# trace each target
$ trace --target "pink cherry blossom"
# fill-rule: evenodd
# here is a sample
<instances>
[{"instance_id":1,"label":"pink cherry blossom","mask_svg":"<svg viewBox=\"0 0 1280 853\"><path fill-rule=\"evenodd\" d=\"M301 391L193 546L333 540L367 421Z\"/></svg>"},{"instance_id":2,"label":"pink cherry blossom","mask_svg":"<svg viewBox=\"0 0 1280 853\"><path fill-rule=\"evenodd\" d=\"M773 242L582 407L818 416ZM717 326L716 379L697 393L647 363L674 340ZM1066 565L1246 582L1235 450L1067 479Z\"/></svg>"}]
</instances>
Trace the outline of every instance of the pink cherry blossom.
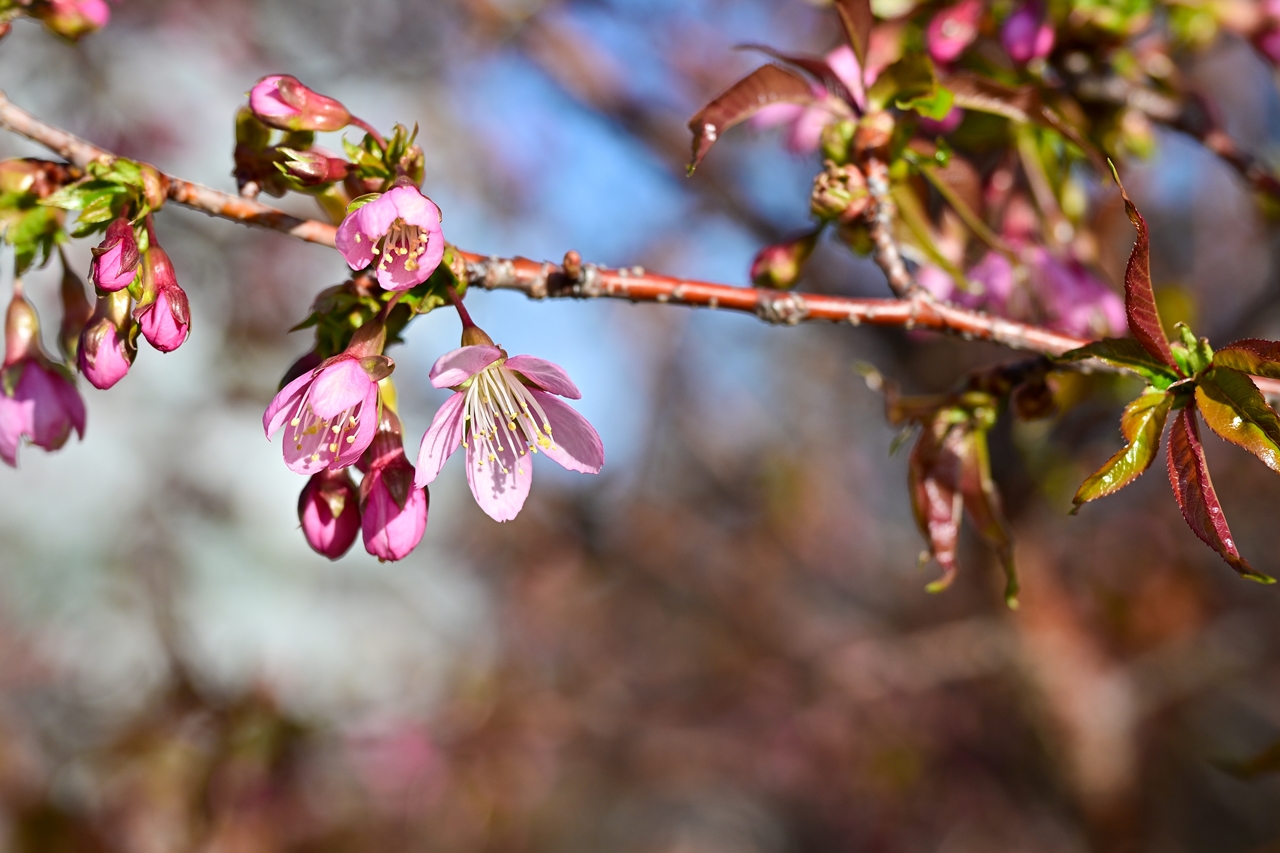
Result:
<instances>
[{"instance_id":1,"label":"pink cherry blossom","mask_svg":"<svg viewBox=\"0 0 1280 853\"><path fill-rule=\"evenodd\" d=\"M190 330L190 316L188 298L177 282L172 264L166 252L157 245L153 245L147 253L147 263L149 274L147 288L154 293L154 299L139 306L134 313L143 335L154 348L166 353L177 349L188 337Z\"/></svg>"},{"instance_id":2,"label":"pink cherry blossom","mask_svg":"<svg viewBox=\"0 0 1280 853\"><path fill-rule=\"evenodd\" d=\"M465 447L467 479L476 501L485 512L499 522L516 518L528 495L532 476L531 457L539 451L568 470L597 474L604 463L603 447L597 432L581 415L558 398L578 399L581 394L562 368L548 361L528 355L508 357L504 350L494 345L464 346L440 357L430 373L432 384L439 388L453 387L457 392L440 408L424 437L418 459L417 486L433 482L449 456L460 446Z\"/></svg>"},{"instance_id":3,"label":"pink cherry blossom","mask_svg":"<svg viewBox=\"0 0 1280 853\"><path fill-rule=\"evenodd\" d=\"M353 270L365 269L377 259L375 274L380 286L388 290L408 290L428 279L442 260L444 249L440 210L408 180L402 179L388 191L349 213L338 228L336 236L337 248Z\"/></svg>"},{"instance_id":4,"label":"pink cherry blossom","mask_svg":"<svg viewBox=\"0 0 1280 853\"><path fill-rule=\"evenodd\" d=\"M270 75L259 80L249 93L249 105L256 118L268 126L291 131L336 131L345 127L352 121L349 112L339 101L311 90L294 77L287 75Z\"/></svg>"},{"instance_id":5,"label":"pink cherry blossom","mask_svg":"<svg viewBox=\"0 0 1280 853\"><path fill-rule=\"evenodd\" d=\"M983 0L959 0L961 1L940 11L931 20L926 32L926 44L929 52L935 61L944 64L949 64L955 61L976 38L978 34L978 25L983 12Z\"/></svg>"},{"instance_id":6,"label":"pink cherry blossom","mask_svg":"<svg viewBox=\"0 0 1280 853\"><path fill-rule=\"evenodd\" d=\"M128 219L121 217L113 222L108 228L103 242L92 250L94 256L89 272L94 283L101 291L113 292L128 287L136 277L140 260L138 246L134 236L133 228Z\"/></svg>"},{"instance_id":7,"label":"pink cherry blossom","mask_svg":"<svg viewBox=\"0 0 1280 853\"><path fill-rule=\"evenodd\" d=\"M297 473L311 475L326 468L339 469L355 463L372 442L377 425L378 380L389 374L394 365L390 358L379 355L360 357L348 351L327 360L288 383L275 397L264 413L263 426L268 439L286 424L283 453L287 466Z\"/></svg>"},{"instance_id":8,"label":"pink cherry blossom","mask_svg":"<svg viewBox=\"0 0 1280 853\"><path fill-rule=\"evenodd\" d=\"M73 428L82 439L85 427L85 407L72 379L65 369L48 360L40 344L38 319L33 307L24 299L20 282L5 315L5 357L0 372L0 459L16 468L18 448L24 438L50 452L64 446Z\"/></svg>"},{"instance_id":9,"label":"pink cherry blossom","mask_svg":"<svg viewBox=\"0 0 1280 853\"><path fill-rule=\"evenodd\" d=\"M1017 8L1005 21L1001 31L1001 39L1006 51L1014 62L1022 66L1036 59L1043 58L1051 54L1055 41L1055 31L1047 20L1042 0L1029 0Z\"/></svg>"},{"instance_id":10,"label":"pink cherry blossom","mask_svg":"<svg viewBox=\"0 0 1280 853\"><path fill-rule=\"evenodd\" d=\"M368 461L368 472L361 484L362 533L366 551L384 561L396 561L404 558L418 545L424 533L428 516L429 497L424 487L417 484L414 469L405 456L399 421L394 413L387 409L382 423L366 457Z\"/></svg>"},{"instance_id":11,"label":"pink cherry blossom","mask_svg":"<svg viewBox=\"0 0 1280 853\"><path fill-rule=\"evenodd\" d=\"M313 550L335 561L349 550L361 528L361 520L358 492L346 469L335 471L325 469L313 475L304 488L299 498L298 510L299 520L306 540Z\"/></svg>"},{"instance_id":12,"label":"pink cherry blossom","mask_svg":"<svg viewBox=\"0 0 1280 853\"><path fill-rule=\"evenodd\" d=\"M20 375L11 398L0 389L0 459L15 468L17 449L23 438L48 451L55 451L64 445L73 429L81 439L84 435L86 415L84 403L72 380L59 369L35 360L28 360L13 367Z\"/></svg>"}]
</instances>

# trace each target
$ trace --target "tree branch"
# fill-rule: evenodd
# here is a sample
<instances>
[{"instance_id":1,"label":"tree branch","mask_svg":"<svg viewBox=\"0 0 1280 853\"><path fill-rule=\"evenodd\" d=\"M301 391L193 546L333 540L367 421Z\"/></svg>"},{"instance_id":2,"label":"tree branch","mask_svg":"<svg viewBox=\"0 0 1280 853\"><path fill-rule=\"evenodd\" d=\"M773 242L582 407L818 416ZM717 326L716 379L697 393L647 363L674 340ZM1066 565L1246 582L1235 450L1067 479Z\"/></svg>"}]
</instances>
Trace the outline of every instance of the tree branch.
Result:
<instances>
[{"instance_id":1,"label":"tree branch","mask_svg":"<svg viewBox=\"0 0 1280 853\"><path fill-rule=\"evenodd\" d=\"M885 241L889 247L879 259L896 291L907 295L900 299L865 299L732 286L654 274L637 267L614 269L582 263L576 252L567 253L563 264L488 256L457 250L465 264L469 286L519 291L532 298L610 298L750 313L769 323L788 325L817 320L934 331L997 343L1013 349L1054 356L1088 343L1084 339L936 301L914 283L891 239ZM166 175L168 198L181 205L220 218L279 231L306 241L333 248L336 228L324 222L301 219L261 203ZM45 147L82 169L95 160L116 156L41 120L13 104L0 91L0 126ZM1255 380L1268 396L1280 396L1280 381Z\"/></svg>"}]
</instances>

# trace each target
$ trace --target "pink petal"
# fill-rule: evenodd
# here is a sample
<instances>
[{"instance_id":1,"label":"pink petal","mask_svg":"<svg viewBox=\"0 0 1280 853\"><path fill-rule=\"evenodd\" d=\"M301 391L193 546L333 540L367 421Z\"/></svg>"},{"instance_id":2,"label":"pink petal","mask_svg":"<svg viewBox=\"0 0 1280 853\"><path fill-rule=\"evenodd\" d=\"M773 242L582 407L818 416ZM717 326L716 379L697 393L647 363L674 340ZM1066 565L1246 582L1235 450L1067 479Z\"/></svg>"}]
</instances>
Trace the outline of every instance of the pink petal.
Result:
<instances>
[{"instance_id":1,"label":"pink petal","mask_svg":"<svg viewBox=\"0 0 1280 853\"><path fill-rule=\"evenodd\" d=\"M336 470L356 463L372 442L375 435L378 419L378 392L376 384L370 384L368 393L358 408L352 415L358 419L354 442L346 443L344 434L342 441L346 446L340 448L339 453L330 466Z\"/></svg>"},{"instance_id":2,"label":"pink petal","mask_svg":"<svg viewBox=\"0 0 1280 853\"><path fill-rule=\"evenodd\" d=\"M346 357L318 369L308 397L308 405L317 416L327 421L345 412L366 398L373 383L369 375L355 358Z\"/></svg>"},{"instance_id":3,"label":"pink petal","mask_svg":"<svg viewBox=\"0 0 1280 853\"><path fill-rule=\"evenodd\" d=\"M296 440L287 430L282 451L287 467L296 473L310 475L317 473L330 465L334 455L328 450L329 434L321 423L321 429L314 432L305 433Z\"/></svg>"},{"instance_id":4,"label":"pink petal","mask_svg":"<svg viewBox=\"0 0 1280 853\"><path fill-rule=\"evenodd\" d=\"M403 508L398 506L381 479L381 474L374 474L380 479L372 488L362 516L362 530L365 547L369 553L384 560L400 560L409 554L419 543L424 533L427 522L428 502L426 494L418 487L411 490Z\"/></svg>"},{"instance_id":5,"label":"pink petal","mask_svg":"<svg viewBox=\"0 0 1280 853\"><path fill-rule=\"evenodd\" d=\"M585 418L570 406L557 398L537 390L530 390L532 394L546 413L552 428L551 448L539 447L541 451L566 469L586 473L598 473L604 464L603 445L597 433Z\"/></svg>"},{"instance_id":6,"label":"pink petal","mask_svg":"<svg viewBox=\"0 0 1280 853\"><path fill-rule=\"evenodd\" d=\"M360 230L365 236L375 241L386 234L399 214L393 197L389 197L390 193L386 193L357 209L353 214Z\"/></svg>"},{"instance_id":7,"label":"pink petal","mask_svg":"<svg viewBox=\"0 0 1280 853\"><path fill-rule=\"evenodd\" d=\"M300 115L300 110L284 102L280 97L278 89L278 83L285 75L272 75L263 78L252 88L249 97L250 107L253 112L261 116L280 117L292 117Z\"/></svg>"},{"instance_id":8,"label":"pink petal","mask_svg":"<svg viewBox=\"0 0 1280 853\"><path fill-rule=\"evenodd\" d=\"M295 379L278 392L264 412L263 423L265 435L269 438L292 416L292 412L305 388L312 380L315 371L308 371Z\"/></svg>"},{"instance_id":9,"label":"pink petal","mask_svg":"<svg viewBox=\"0 0 1280 853\"><path fill-rule=\"evenodd\" d=\"M846 44L838 47L827 54L825 58L828 65L853 96L856 103L861 107L865 107L865 89L862 71L855 54L850 46Z\"/></svg>"},{"instance_id":10,"label":"pink petal","mask_svg":"<svg viewBox=\"0 0 1280 853\"><path fill-rule=\"evenodd\" d=\"M407 223L412 224L436 234L440 233L441 213L437 206L414 187L405 186L392 189L386 195L394 207L399 217Z\"/></svg>"},{"instance_id":11,"label":"pink petal","mask_svg":"<svg viewBox=\"0 0 1280 853\"><path fill-rule=\"evenodd\" d=\"M487 439L474 439L467 448L466 459L467 479L474 497L481 509L493 519L500 522L513 520L521 510L530 490L532 475L531 455L518 456L512 442L504 442L502 451L497 451L497 445Z\"/></svg>"},{"instance_id":12,"label":"pink petal","mask_svg":"<svg viewBox=\"0 0 1280 853\"><path fill-rule=\"evenodd\" d=\"M48 450L56 450L64 444L69 436L72 426L68 413L62 408L56 385L61 378L52 376L36 363L27 365L15 394L15 398L29 400L31 405L30 439L33 443Z\"/></svg>"},{"instance_id":13,"label":"pink petal","mask_svg":"<svg viewBox=\"0 0 1280 853\"><path fill-rule=\"evenodd\" d=\"M581 392L561 367L549 361L529 355L520 355L509 358L503 366L519 373L540 389L570 399L581 399Z\"/></svg>"},{"instance_id":14,"label":"pink petal","mask_svg":"<svg viewBox=\"0 0 1280 853\"><path fill-rule=\"evenodd\" d=\"M789 124L797 120L806 108L800 104L788 103L774 103L766 106L757 111L749 120L750 124L757 129L765 129L784 124Z\"/></svg>"},{"instance_id":15,"label":"pink petal","mask_svg":"<svg viewBox=\"0 0 1280 853\"><path fill-rule=\"evenodd\" d=\"M503 356L503 351L495 346L476 345L460 347L441 356L430 371L429 377L434 387L441 388L453 387L460 384L492 364Z\"/></svg>"},{"instance_id":16,"label":"pink petal","mask_svg":"<svg viewBox=\"0 0 1280 853\"><path fill-rule=\"evenodd\" d=\"M374 245L379 235L371 236L361 233L358 210L347 215L336 232L335 242L340 253L352 269L358 270L366 267L372 262Z\"/></svg>"},{"instance_id":17,"label":"pink petal","mask_svg":"<svg viewBox=\"0 0 1280 853\"><path fill-rule=\"evenodd\" d=\"M16 454L24 428L25 419L22 404L0 392L0 458L7 464L13 467L17 466Z\"/></svg>"},{"instance_id":18,"label":"pink petal","mask_svg":"<svg viewBox=\"0 0 1280 853\"><path fill-rule=\"evenodd\" d=\"M418 458L414 486L420 488L434 481L448 459L462 443L465 409L465 393L454 393L438 410L423 438Z\"/></svg>"},{"instance_id":19,"label":"pink petal","mask_svg":"<svg viewBox=\"0 0 1280 853\"><path fill-rule=\"evenodd\" d=\"M396 291L409 290L427 280L438 266L443 254L443 242L437 235L432 235L428 241L425 253L412 269L407 268L408 256L393 255L390 264L385 266L380 263L375 270L375 276L380 286L387 290Z\"/></svg>"}]
</instances>

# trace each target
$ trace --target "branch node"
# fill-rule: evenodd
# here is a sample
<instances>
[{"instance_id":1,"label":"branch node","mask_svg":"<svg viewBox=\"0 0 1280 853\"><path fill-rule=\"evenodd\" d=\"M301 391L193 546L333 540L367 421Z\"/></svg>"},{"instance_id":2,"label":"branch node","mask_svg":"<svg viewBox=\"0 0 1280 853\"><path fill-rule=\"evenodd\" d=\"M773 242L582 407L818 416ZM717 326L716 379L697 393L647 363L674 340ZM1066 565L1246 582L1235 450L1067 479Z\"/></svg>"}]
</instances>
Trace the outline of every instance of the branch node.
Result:
<instances>
[{"instance_id":1,"label":"branch node","mask_svg":"<svg viewBox=\"0 0 1280 853\"><path fill-rule=\"evenodd\" d=\"M796 325L807 317L809 313L809 308L802 296L794 293L771 294L760 290L756 307L756 315L766 322L776 325Z\"/></svg>"}]
</instances>

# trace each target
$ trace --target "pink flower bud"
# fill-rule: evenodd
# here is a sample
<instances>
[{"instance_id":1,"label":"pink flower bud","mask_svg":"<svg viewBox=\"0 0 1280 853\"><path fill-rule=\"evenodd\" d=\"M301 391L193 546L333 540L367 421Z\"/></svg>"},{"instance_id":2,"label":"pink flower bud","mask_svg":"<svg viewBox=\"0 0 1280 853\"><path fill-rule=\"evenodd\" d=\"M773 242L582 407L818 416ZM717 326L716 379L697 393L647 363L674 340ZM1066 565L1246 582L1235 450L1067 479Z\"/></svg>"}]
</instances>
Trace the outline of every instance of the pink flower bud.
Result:
<instances>
[{"instance_id":1,"label":"pink flower bud","mask_svg":"<svg viewBox=\"0 0 1280 853\"><path fill-rule=\"evenodd\" d=\"M104 0L37 0L31 7L30 14L43 22L46 27L58 35L71 40L76 40L105 26L109 22L110 10Z\"/></svg>"},{"instance_id":2,"label":"pink flower bud","mask_svg":"<svg viewBox=\"0 0 1280 853\"><path fill-rule=\"evenodd\" d=\"M287 75L272 75L263 78L254 86L249 95L250 108L258 119L269 126L288 131L335 131L347 126L351 119L349 112L339 101L319 94L308 88L295 78Z\"/></svg>"},{"instance_id":3,"label":"pink flower bud","mask_svg":"<svg viewBox=\"0 0 1280 853\"><path fill-rule=\"evenodd\" d=\"M74 382L64 367L52 363L44 354L40 345L38 319L33 308L22 295L19 282L6 314L6 357L0 373L0 459L16 468L18 448L24 438L48 451L56 450L64 446L73 428L82 438L85 430L85 408Z\"/></svg>"},{"instance_id":4,"label":"pink flower bud","mask_svg":"<svg viewBox=\"0 0 1280 853\"><path fill-rule=\"evenodd\" d=\"M71 364L76 362L80 336L93 313L93 309L86 296L84 282L69 269L64 268L64 273L60 287L60 293L63 309L63 313L59 336L59 347L67 363Z\"/></svg>"},{"instance_id":5,"label":"pink flower bud","mask_svg":"<svg viewBox=\"0 0 1280 853\"><path fill-rule=\"evenodd\" d=\"M983 10L982 0L961 0L936 14L930 22L926 34L926 43L930 54L936 62L947 64L955 61L976 38L978 34L978 26Z\"/></svg>"},{"instance_id":6,"label":"pink flower bud","mask_svg":"<svg viewBox=\"0 0 1280 853\"><path fill-rule=\"evenodd\" d=\"M103 291L112 292L128 287L136 279L140 257L132 226L127 218L122 217L113 221L108 228L103 243L91 250L94 256L89 273L96 286Z\"/></svg>"},{"instance_id":7,"label":"pink flower bud","mask_svg":"<svg viewBox=\"0 0 1280 853\"><path fill-rule=\"evenodd\" d=\"M285 158L281 166L285 174L294 178L307 188L345 180L349 171L350 163L319 148L303 151L280 147L279 151Z\"/></svg>"},{"instance_id":8,"label":"pink flower bud","mask_svg":"<svg viewBox=\"0 0 1280 853\"><path fill-rule=\"evenodd\" d=\"M1024 65L1035 59L1047 57L1052 51L1055 41L1055 33L1051 24L1047 21L1043 4L1040 0L1031 0L1021 5L1005 20L1001 33L1002 44L1012 60L1019 65Z\"/></svg>"},{"instance_id":9,"label":"pink flower bud","mask_svg":"<svg viewBox=\"0 0 1280 853\"><path fill-rule=\"evenodd\" d=\"M104 390L110 388L126 375L136 355L136 348L130 340L130 318L129 311L131 300L126 290L99 297L93 316L81 335L78 354L79 369L95 387Z\"/></svg>"},{"instance_id":10,"label":"pink flower bud","mask_svg":"<svg viewBox=\"0 0 1280 853\"><path fill-rule=\"evenodd\" d=\"M793 287L799 278L805 262L815 247L820 232L816 230L802 236L785 242L764 247L756 256L752 263L750 275L755 286L786 289Z\"/></svg>"},{"instance_id":11,"label":"pink flower bud","mask_svg":"<svg viewBox=\"0 0 1280 853\"><path fill-rule=\"evenodd\" d=\"M135 316L147 341L156 349L166 353L175 350L187 339L190 329L189 303L186 294L177 283L172 264L167 254L159 245L153 244L146 254L146 266L147 295L135 312Z\"/></svg>"},{"instance_id":12,"label":"pink flower bud","mask_svg":"<svg viewBox=\"0 0 1280 853\"><path fill-rule=\"evenodd\" d=\"M358 492L347 470L333 471L327 469L313 475L299 497L298 514L304 535L311 549L335 561L349 550L361 528L361 520Z\"/></svg>"},{"instance_id":13,"label":"pink flower bud","mask_svg":"<svg viewBox=\"0 0 1280 853\"><path fill-rule=\"evenodd\" d=\"M419 544L427 523L429 499L426 489L415 486L415 470L405 457L399 420L391 409L386 409L377 434L367 453L368 472L361 484L362 531L366 551L384 561L396 561L404 558Z\"/></svg>"}]
</instances>

